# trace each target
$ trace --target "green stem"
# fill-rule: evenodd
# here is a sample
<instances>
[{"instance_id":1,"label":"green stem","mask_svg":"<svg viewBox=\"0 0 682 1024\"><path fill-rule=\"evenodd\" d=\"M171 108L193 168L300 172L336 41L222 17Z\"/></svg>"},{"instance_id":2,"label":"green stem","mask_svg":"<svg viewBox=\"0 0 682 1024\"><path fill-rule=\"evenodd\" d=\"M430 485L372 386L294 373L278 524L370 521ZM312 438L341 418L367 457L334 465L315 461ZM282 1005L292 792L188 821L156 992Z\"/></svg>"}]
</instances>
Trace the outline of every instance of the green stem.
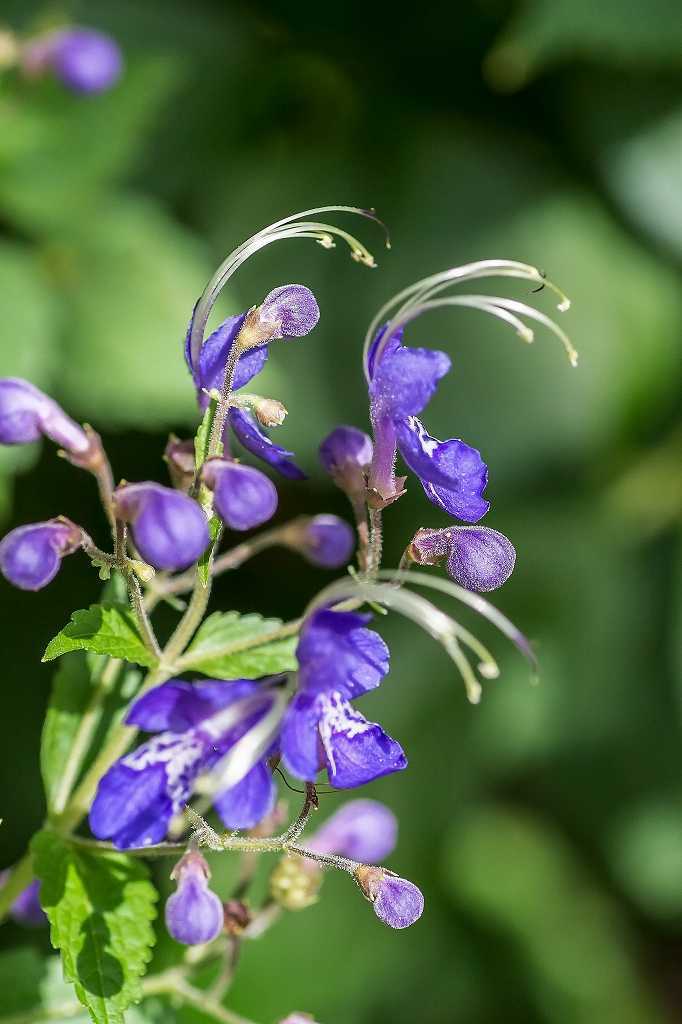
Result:
<instances>
[{"instance_id":1,"label":"green stem","mask_svg":"<svg viewBox=\"0 0 682 1024\"><path fill-rule=\"evenodd\" d=\"M210 573L205 584L204 584L196 570L194 588L188 607L181 620L166 646L163 653L163 661L170 664L183 652L202 620L209 602L212 586L212 581Z\"/></svg>"},{"instance_id":2,"label":"green stem","mask_svg":"<svg viewBox=\"0 0 682 1024\"><path fill-rule=\"evenodd\" d=\"M233 387L234 379L238 362L242 352L242 350L238 334L233 343L227 360L221 395L212 425L207 456L209 458L216 456L221 451L222 439Z\"/></svg>"}]
</instances>

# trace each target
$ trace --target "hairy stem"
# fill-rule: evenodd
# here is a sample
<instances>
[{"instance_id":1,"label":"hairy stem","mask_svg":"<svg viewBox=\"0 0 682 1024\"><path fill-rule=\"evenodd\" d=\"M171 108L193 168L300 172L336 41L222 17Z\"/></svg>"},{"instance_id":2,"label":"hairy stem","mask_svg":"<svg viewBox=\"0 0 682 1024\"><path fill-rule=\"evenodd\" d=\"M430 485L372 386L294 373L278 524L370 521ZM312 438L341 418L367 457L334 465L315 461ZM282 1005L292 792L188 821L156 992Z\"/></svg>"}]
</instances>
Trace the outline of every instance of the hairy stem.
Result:
<instances>
[{"instance_id":1,"label":"hairy stem","mask_svg":"<svg viewBox=\"0 0 682 1024\"><path fill-rule=\"evenodd\" d=\"M170 664L183 652L204 617L211 593L212 581L210 573L205 585L199 575L198 570L195 570L195 579L193 592L188 606L181 620L166 646L162 656L165 663Z\"/></svg>"}]
</instances>

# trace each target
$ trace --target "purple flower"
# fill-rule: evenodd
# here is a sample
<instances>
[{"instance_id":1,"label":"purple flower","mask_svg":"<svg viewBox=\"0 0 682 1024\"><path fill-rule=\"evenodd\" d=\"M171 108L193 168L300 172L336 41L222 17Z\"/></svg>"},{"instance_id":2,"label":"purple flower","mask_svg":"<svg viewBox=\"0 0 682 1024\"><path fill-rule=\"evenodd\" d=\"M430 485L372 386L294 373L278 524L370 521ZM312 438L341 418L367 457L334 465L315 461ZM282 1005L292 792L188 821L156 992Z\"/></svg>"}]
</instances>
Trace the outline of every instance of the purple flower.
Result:
<instances>
[{"instance_id":1,"label":"purple flower","mask_svg":"<svg viewBox=\"0 0 682 1024\"><path fill-rule=\"evenodd\" d=\"M362 431L352 426L341 426L334 429L321 443L319 453L321 464L337 485L342 490L352 499L363 498L366 490L367 472L373 459L373 445L370 437Z\"/></svg>"},{"instance_id":2,"label":"purple flower","mask_svg":"<svg viewBox=\"0 0 682 1024\"><path fill-rule=\"evenodd\" d=\"M330 783L337 788L351 788L406 767L407 761L402 748L378 724L370 722L351 705L350 701L377 686L388 671L389 651L380 636L365 627L371 616L354 613L319 610L310 616L303 628L296 653L299 664L299 691L289 705L283 719L280 742L283 760L288 770L301 779L313 781L321 766L327 769Z\"/></svg>"},{"instance_id":3,"label":"purple flower","mask_svg":"<svg viewBox=\"0 0 682 1024\"><path fill-rule=\"evenodd\" d=\"M197 560L207 547L210 538L205 514L197 502L180 492L153 482L120 485L114 493L114 506L117 517L130 523L135 545L146 562L158 569L174 571L186 568Z\"/></svg>"},{"instance_id":4,"label":"purple flower","mask_svg":"<svg viewBox=\"0 0 682 1024\"><path fill-rule=\"evenodd\" d=\"M475 592L486 592L502 586L512 574L516 557L515 549L507 537L498 531L487 527L470 527L457 526L441 529L419 529L408 548L410 558L419 564L426 565L437 564L447 557L447 570L452 579L465 589Z\"/></svg>"},{"instance_id":5,"label":"purple flower","mask_svg":"<svg viewBox=\"0 0 682 1024\"><path fill-rule=\"evenodd\" d=\"M16 898L12 904L9 912L11 917L18 923L28 927L38 927L47 924L47 918L40 904L40 882L35 878ZM10 871L6 870L0 872L0 889L5 885Z\"/></svg>"},{"instance_id":6,"label":"purple flower","mask_svg":"<svg viewBox=\"0 0 682 1024\"><path fill-rule=\"evenodd\" d=\"M92 94L104 91L112 87L120 76L123 62L121 52L115 41L103 33L91 29L75 28L55 33L49 56L49 63L55 74L67 88L77 93Z\"/></svg>"},{"instance_id":7,"label":"purple flower","mask_svg":"<svg viewBox=\"0 0 682 1024\"><path fill-rule=\"evenodd\" d=\"M274 514L277 508L278 500L277 490L272 482L259 470L224 458L212 458L202 466L202 480L214 493L214 502L217 513L230 529L240 531L252 529L268 521Z\"/></svg>"},{"instance_id":8,"label":"purple flower","mask_svg":"<svg viewBox=\"0 0 682 1024\"><path fill-rule=\"evenodd\" d=\"M398 824L395 816L389 808L377 801L366 799L350 800L339 810L330 816L306 843L307 847L314 852L336 854L364 864L379 864L392 852L396 845Z\"/></svg>"},{"instance_id":9,"label":"purple flower","mask_svg":"<svg viewBox=\"0 0 682 1024\"><path fill-rule=\"evenodd\" d=\"M320 514L313 517L302 525L297 537L299 549L306 559L314 565L325 568L338 568L348 563L355 547L355 533L348 523L334 515Z\"/></svg>"},{"instance_id":10,"label":"purple flower","mask_svg":"<svg viewBox=\"0 0 682 1024\"><path fill-rule=\"evenodd\" d=\"M306 478L306 474L294 463L294 453L280 446L276 445L260 427L254 415L249 411L235 407L231 407L228 414L228 422L241 444L252 454L264 461L286 478L294 480L301 480Z\"/></svg>"},{"instance_id":11,"label":"purple flower","mask_svg":"<svg viewBox=\"0 0 682 1024\"><path fill-rule=\"evenodd\" d=\"M46 436L64 448L70 454L82 456L90 450L90 440L86 432L65 413L57 403L27 381L20 378L2 378L0 382L0 443L8 445L23 444L39 440L41 436Z\"/></svg>"},{"instance_id":12,"label":"purple flower","mask_svg":"<svg viewBox=\"0 0 682 1024\"><path fill-rule=\"evenodd\" d=\"M319 318L319 310L313 293L303 285L285 285L271 291L261 305L228 318L204 342L198 354L192 355L190 340L193 316L186 335L185 356L196 387L199 405L203 410L208 403L208 391L223 388L226 365L231 350L237 339L245 350L238 360L233 382L233 392L242 388L262 370L269 355L268 342L278 338L303 336L313 329ZM228 422L241 444L251 453L265 461L283 475L292 479L303 479L306 475L292 462L293 453L273 443L261 429L255 416L248 411L233 407L229 411Z\"/></svg>"},{"instance_id":13,"label":"purple flower","mask_svg":"<svg viewBox=\"0 0 682 1024\"><path fill-rule=\"evenodd\" d=\"M0 543L0 570L7 580L15 586L25 590L36 591L46 586L57 574L63 557L73 553L80 547L83 537L81 529L66 518L61 517L41 523L25 525L12 530Z\"/></svg>"},{"instance_id":14,"label":"purple flower","mask_svg":"<svg viewBox=\"0 0 682 1024\"><path fill-rule=\"evenodd\" d=\"M424 906L424 898L418 887L384 868L363 865L355 871L355 877L366 898L372 903L375 914L383 923L394 929L402 929L410 926L416 922L422 914Z\"/></svg>"},{"instance_id":15,"label":"purple flower","mask_svg":"<svg viewBox=\"0 0 682 1024\"><path fill-rule=\"evenodd\" d=\"M266 682L205 680L194 684L177 679L165 683L144 695L134 703L126 718L127 723L156 735L113 765L101 780L90 813L90 828L99 839L110 839L120 849L156 844L166 837L170 820L183 810L191 796L197 779L216 765L243 735L257 724L270 707L272 698ZM212 803L227 828L248 828L255 826L273 807L276 789L266 760L258 761L238 784L215 797Z\"/></svg>"},{"instance_id":16,"label":"purple flower","mask_svg":"<svg viewBox=\"0 0 682 1024\"><path fill-rule=\"evenodd\" d=\"M224 915L223 904L217 895L209 888L210 870L203 856L197 851L189 851L179 860L170 877L177 882L177 891L166 901L165 920L169 934L177 941L186 945L197 945L212 941L223 931Z\"/></svg>"},{"instance_id":17,"label":"purple flower","mask_svg":"<svg viewBox=\"0 0 682 1024\"><path fill-rule=\"evenodd\" d=\"M396 479L394 471L395 456L398 449L406 464L418 476L429 501L449 514L469 522L477 522L488 510L489 502L482 497L487 481L487 469L477 450L457 439L440 441L430 435L417 416L424 409L435 392L439 380L449 371L451 364L447 355L440 351L402 346L402 329L391 337L379 352L385 331L384 327L376 336L369 357L371 419L374 431L374 455L369 475L369 484L376 505L388 504L402 493L402 479Z\"/></svg>"}]
</instances>

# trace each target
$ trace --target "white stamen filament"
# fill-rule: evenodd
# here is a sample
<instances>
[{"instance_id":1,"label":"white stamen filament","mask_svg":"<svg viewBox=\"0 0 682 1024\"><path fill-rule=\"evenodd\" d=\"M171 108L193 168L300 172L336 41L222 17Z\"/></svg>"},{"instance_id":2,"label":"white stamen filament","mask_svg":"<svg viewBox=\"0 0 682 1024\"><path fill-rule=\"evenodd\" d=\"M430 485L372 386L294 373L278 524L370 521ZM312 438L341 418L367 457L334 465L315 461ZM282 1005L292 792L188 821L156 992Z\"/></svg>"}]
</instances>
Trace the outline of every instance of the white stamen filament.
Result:
<instances>
[{"instance_id":1,"label":"white stamen filament","mask_svg":"<svg viewBox=\"0 0 682 1024\"><path fill-rule=\"evenodd\" d=\"M515 261L505 260L486 260L455 267L417 282L397 294L380 309L370 324L364 342L364 363L365 375L369 381L369 353L377 331L392 312L392 316L375 354L375 364L381 356L384 346L399 328L424 312L447 305L467 305L492 314L512 325L523 340L532 341L532 330L526 325L520 325L499 311L503 309L507 315L518 311L546 326L562 340L572 365L576 366L577 354L566 334L548 317L525 304L493 296L465 296L434 300L434 296L451 286L470 280L492 277L506 277L524 279L548 288L559 298L558 310L564 313L570 306L570 301L554 283L544 277L538 268Z\"/></svg>"},{"instance_id":2,"label":"white stamen filament","mask_svg":"<svg viewBox=\"0 0 682 1024\"><path fill-rule=\"evenodd\" d=\"M196 306L190 340L190 350L192 362L196 362L203 342L206 325L219 293L238 268L251 256L270 243L288 238L311 238L317 241L325 248L333 247L333 235L339 237L349 245L352 257L357 261L371 267L376 265L372 255L361 242L344 230L328 224L302 220L309 216L326 212L353 213L374 221L385 227L373 211L343 206L329 206L301 212L274 223L254 235L239 246L224 260L208 283ZM387 234L386 245L391 247Z\"/></svg>"}]
</instances>

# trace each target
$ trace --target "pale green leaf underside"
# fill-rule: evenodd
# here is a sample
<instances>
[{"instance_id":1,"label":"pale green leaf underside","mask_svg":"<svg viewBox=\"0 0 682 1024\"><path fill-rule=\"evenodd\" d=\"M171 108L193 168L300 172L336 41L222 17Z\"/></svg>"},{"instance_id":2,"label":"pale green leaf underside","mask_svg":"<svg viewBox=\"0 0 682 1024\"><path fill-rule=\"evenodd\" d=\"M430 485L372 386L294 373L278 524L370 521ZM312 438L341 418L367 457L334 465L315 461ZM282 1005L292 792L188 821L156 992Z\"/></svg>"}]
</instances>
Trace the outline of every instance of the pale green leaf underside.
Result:
<instances>
[{"instance_id":1,"label":"pale green leaf underside","mask_svg":"<svg viewBox=\"0 0 682 1024\"><path fill-rule=\"evenodd\" d=\"M280 619L265 619L257 614L240 615L236 612L221 613L217 612L207 618L197 633L187 652L187 664L205 674L225 679L244 678L254 679L264 675L295 670L297 666L295 655L297 637L289 637L267 642L267 637L277 631L282 624Z\"/></svg>"}]
</instances>

